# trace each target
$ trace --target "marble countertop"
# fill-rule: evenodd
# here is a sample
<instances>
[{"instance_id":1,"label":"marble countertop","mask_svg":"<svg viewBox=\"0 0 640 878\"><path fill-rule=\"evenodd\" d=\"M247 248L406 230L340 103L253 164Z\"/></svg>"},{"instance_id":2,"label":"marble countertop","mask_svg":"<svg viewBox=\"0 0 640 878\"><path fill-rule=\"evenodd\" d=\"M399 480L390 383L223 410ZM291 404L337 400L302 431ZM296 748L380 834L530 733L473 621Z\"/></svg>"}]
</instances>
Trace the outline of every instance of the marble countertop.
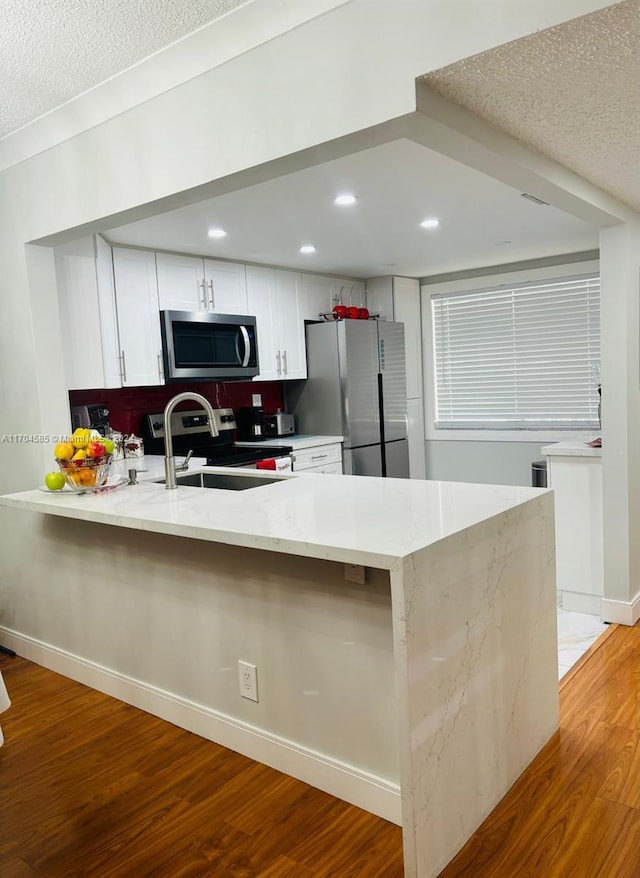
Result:
<instances>
[{"instance_id":1,"label":"marble countertop","mask_svg":"<svg viewBox=\"0 0 640 878\"><path fill-rule=\"evenodd\" d=\"M259 441L241 442L236 442L237 445L262 447L285 446L291 446L294 451L328 444L343 443L343 436L300 435L293 435L291 436L284 436L271 439L263 439Z\"/></svg>"},{"instance_id":2,"label":"marble countertop","mask_svg":"<svg viewBox=\"0 0 640 878\"><path fill-rule=\"evenodd\" d=\"M594 448L586 444L587 440L580 441L576 440L569 440L548 445L541 448L541 453L546 456L585 457L593 457L600 458L602 455L602 448Z\"/></svg>"},{"instance_id":3,"label":"marble countertop","mask_svg":"<svg viewBox=\"0 0 640 878\"><path fill-rule=\"evenodd\" d=\"M167 491L162 484L141 479L136 486L125 485L109 492L89 493L30 491L0 496L0 505L82 520L185 537L387 569L414 552L534 498L544 491L532 488L323 474L280 474L276 482L248 490L205 489L183 486ZM190 473L199 470L229 474L229 468L190 466ZM244 470L254 476L275 477L270 471ZM163 477L163 472L147 468L147 479Z\"/></svg>"}]
</instances>

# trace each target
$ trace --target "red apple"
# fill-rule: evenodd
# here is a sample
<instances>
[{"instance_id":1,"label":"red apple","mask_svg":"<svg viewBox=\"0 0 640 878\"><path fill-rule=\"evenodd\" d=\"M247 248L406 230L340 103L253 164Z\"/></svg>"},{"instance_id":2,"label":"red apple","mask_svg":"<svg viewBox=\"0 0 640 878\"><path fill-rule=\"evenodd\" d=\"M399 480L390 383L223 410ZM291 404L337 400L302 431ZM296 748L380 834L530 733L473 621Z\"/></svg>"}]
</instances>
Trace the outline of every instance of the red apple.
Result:
<instances>
[{"instance_id":1,"label":"red apple","mask_svg":"<svg viewBox=\"0 0 640 878\"><path fill-rule=\"evenodd\" d=\"M96 442L89 442L86 448L86 453L87 457L92 458L99 458L105 456L107 452L106 451L105 445L100 442L94 441Z\"/></svg>"}]
</instances>

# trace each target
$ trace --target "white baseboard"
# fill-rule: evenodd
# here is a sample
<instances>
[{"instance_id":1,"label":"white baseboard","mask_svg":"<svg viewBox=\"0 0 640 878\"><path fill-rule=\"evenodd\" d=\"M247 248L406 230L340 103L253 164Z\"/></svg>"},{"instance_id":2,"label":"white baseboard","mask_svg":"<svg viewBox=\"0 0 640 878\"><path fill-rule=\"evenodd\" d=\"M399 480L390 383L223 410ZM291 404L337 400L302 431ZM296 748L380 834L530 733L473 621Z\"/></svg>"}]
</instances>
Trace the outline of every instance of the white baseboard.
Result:
<instances>
[{"instance_id":1,"label":"white baseboard","mask_svg":"<svg viewBox=\"0 0 640 878\"><path fill-rule=\"evenodd\" d=\"M601 612L601 604L602 600L601 596L568 591L558 591L559 599L559 607L567 611L594 615L599 616Z\"/></svg>"},{"instance_id":2,"label":"white baseboard","mask_svg":"<svg viewBox=\"0 0 640 878\"><path fill-rule=\"evenodd\" d=\"M61 649L0 626L0 642L24 658L134 706L282 772L398 825L402 825L400 789L398 785L322 754L172 693L119 673Z\"/></svg>"},{"instance_id":3,"label":"white baseboard","mask_svg":"<svg viewBox=\"0 0 640 878\"><path fill-rule=\"evenodd\" d=\"M601 604L601 616L603 621L611 623L615 623L630 626L635 625L640 619L640 592L638 592L632 600L628 602L606 599L602 599Z\"/></svg>"}]
</instances>

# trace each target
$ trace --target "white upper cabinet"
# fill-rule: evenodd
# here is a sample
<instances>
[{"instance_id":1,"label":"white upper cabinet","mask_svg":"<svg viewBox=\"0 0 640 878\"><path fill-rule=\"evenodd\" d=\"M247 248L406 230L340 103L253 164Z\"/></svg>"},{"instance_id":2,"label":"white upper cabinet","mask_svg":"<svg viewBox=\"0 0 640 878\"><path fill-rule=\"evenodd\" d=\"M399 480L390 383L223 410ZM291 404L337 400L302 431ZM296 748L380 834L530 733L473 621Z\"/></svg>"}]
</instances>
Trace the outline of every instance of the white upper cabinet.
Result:
<instances>
[{"instance_id":1,"label":"white upper cabinet","mask_svg":"<svg viewBox=\"0 0 640 878\"><path fill-rule=\"evenodd\" d=\"M207 310L203 258L163 253L155 253L158 290L159 310L179 310L186 311Z\"/></svg>"},{"instance_id":2,"label":"white upper cabinet","mask_svg":"<svg viewBox=\"0 0 640 878\"><path fill-rule=\"evenodd\" d=\"M354 306L360 308L365 306L366 295L364 282L345 278L336 278L335 280L337 303L349 306Z\"/></svg>"},{"instance_id":3,"label":"white upper cabinet","mask_svg":"<svg viewBox=\"0 0 640 878\"><path fill-rule=\"evenodd\" d=\"M96 258L96 272L98 295L104 376L104 384L96 385L100 387L113 388L122 386L121 364L113 266L112 249L103 238L98 235L94 239Z\"/></svg>"},{"instance_id":4,"label":"white upper cabinet","mask_svg":"<svg viewBox=\"0 0 640 878\"><path fill-rule=\"evenodd\" d=\"M227 314L247 314L247 296L245 270L244 264L162 253L156 253L158 293L160 310L208 311Z\"/></svg>"},{"instance_id":5,"label":"white upper cabinet","mask_svg":"<svg viewBox=\"0 0 640 878\"><path fill-rule=\"evenodd\" d=\"M305 333L304 328L304 320L302 316L302 275L297 272L282 270L276 270L276 291L279 335L282 354L282 379L298 379L307 377Z\"/></svg>"},{"instance_id":6,"label":"white upper cabinet","mask_svg":"<svg viewBox=\"0 0 640 878\"><path fill-rule=\"evenodd\" d=\"M380 320L391 321L395 320L394 313L393 278L391 277L372 278L366 282L366 306L372 316L378 316Z\"/></svg>"},{"instance_id":7,"label":"white upper cabinet","mask_svg":"<svg viewBox=\"0 0 640 878\"><path fill-rule=\"evenodd\" d=\"M407 398L422 398L423 387L422 368L422 338L420 292L419 280L414 278L393 277L393 292L395 320L404 324L405 328L405 351L407 371Z\"/></svg>"},{"instance_id":8,"label":"white upper cabinet","mask_svg":"<svg viewBox=\"0 0 640 878\"><path fill-rule=\"evenodd\" d=\"M405 329L405 348L407 379L407 399L422 397L422 340L420 294L419 280L414 278L388 276L368 280L366 284L367 307L372 315L378 315L380 320L403 322Z\"/></svg>"},{"instance_id":9,"label":"white upper cabinet","mask_svg":"<svg viewBox=\"0 0 640 878\"><path fill-rule=\"evenodd\" d=\"M331 277L320 275L302 274L302 310L303 320L314 321L322 319L319 315L325 313L330 313L335 305L342 304L347 306L364 307L366 298L366 287L364 282L346 278Z\"/></svg>"},{"instance_id":10,"label":"white upper cabinet","mask_svg":"<svg viewBox=\"0 0 640 878\"><path fill-rule=\"evenodd\" d=\"M245 264L219 261L204 259L204 268L205 290L208 310L219 313L248 315L246 273Z\"/></svg>"},{"instance_id":11,"label":"white upper cabinet","mask_svg":"<svg viewBox=\"0 0 640 878\"><path fill-rule=\"evenodd\" d=\"M54 253L59 308L64 340L63 351L67 389L116 388L121 386L118 335L114 292L111 248L98 236L83 238L55 248Z\"/></svg>"},{"instance_id":12,"label":"white upper cabinet","mask_svg":"<svg viewBox=\"0 0 640 878\"><path fill-rule=\"evenodd\" d=\"M334 305L339 303L336 297L337 293L335 279L319 275L302 274L302 314L303 320L316 321L322 319L319 315L331 312Z\"/></svg>"},{"instance_id":13,"label":"white upper cabinet","mask_svg":"<svg viewBox=\"0 0 640 878\"><path fill-rule=\"evenodd\" d=\"M159 385L163 383L161 341L155 255L153 252L117 247L113 247L115 291L118 320L122 381L123 386Z\"/></svg>"},{"instance_id":14,"label":"white upper cabinet","mask_svg":"<svg viewBox=\"0 0 640 878\"><path fill-rule=\"evenodd\" d=\"M301 275L296 272L251 266L246 267L248 307L249 313L256 316L260 374L253 380L260 381L306 378L306 356L304 328L301 305Z\"/></svg>"},{"instance_id":15,"label":"white upper cabinet","mask_svg":"<svg viewBox=\"0 0 640 878\"><path fill-rule=\"evenodd\" d=\"M281 354L278 361L279 343L277 327L277 313L275 283L275 270L253 266L246 266L248 305L251 314L256 317L256 331L258 347L259 374L255 380L280 380L281 376L278 369L279 364L281 369Z\"/></svg>"}]
</instances>

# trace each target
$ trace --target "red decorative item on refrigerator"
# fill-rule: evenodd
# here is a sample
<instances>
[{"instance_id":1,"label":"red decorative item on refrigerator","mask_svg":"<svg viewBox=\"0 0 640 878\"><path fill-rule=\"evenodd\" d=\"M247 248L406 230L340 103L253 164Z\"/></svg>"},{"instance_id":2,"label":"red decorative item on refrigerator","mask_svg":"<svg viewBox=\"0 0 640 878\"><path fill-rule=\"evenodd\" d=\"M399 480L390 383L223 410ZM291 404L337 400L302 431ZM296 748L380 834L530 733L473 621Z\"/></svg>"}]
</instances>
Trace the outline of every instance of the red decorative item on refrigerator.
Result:
<instances>
[{"instance_id":1,"label":"red decorative item on refrigerator","mask_svg":"<svg viewBox=\"0 0 640 878\"><path fill-rule=\"evenodd\" d=\"M256 462L256 468L266 470L276 470L276 460L272 458L270 459L260 460Z\"/></svg>"},{"instance_id":2,"label":"red decorative item on refrigerator","mask_svg":"<svg viewBox=\"0 0 640 878\"><path fill-rule=\"evenodd\" d=\"M361 319L369 319L370 314L368 309L364 307L362 307L358 309L358 318Z\"/></svg>"},{"instance_id":3,"label":"red decorative item on refrigerator","mask_svg":"<svg viewBox=\"0 0 640 878\"><path fill-rule=\"evenodd\" d=\"M352 319L358 319L359 314L359 310L358 308L354 306L350 306L347 310L348 310L348 317Z\"/></svg>"}]
</instances>

